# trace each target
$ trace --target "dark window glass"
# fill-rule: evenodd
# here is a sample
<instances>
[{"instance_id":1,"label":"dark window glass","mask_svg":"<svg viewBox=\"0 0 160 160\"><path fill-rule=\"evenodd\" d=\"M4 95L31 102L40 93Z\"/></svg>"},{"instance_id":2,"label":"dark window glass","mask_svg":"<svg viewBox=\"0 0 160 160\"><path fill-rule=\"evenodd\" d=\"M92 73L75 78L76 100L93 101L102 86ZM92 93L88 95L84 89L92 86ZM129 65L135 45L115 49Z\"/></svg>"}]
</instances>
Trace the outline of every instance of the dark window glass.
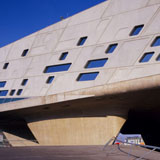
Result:
<instances>
[{"instance_id":1,"label":"dark window glass","mask_svg":"<svg viewBox=\"0 0 160 160\"><path fill-rule=\"evenodd\" d=\"M1 81L0 84L0 88L4 87L6 83L6 81Z\"/></svg>"},{"instance_id":2,"label":"dark window glass","mask_svg":"<svg viewBox=\"0 0 160 160\"><path fill-rule=\"evenodd\" d=\"M145 25L137 25L139 26L135 26L132 31L131 30L130 36L133 36L138 35L144 26Z\"/></svg>"},{"instance_id":3,"label":"dark window glass","mask_svg":"<svg viewBox=\"0 0 160 160\"><path fill-rule=\"evenodd\" d=\"M82 73L78 76L77 81L88 81L95 80L97 76L99 73L100 72L92 72L90 73Z\"/></svg>"},{"instance_id":4,"label":"dark window glass","mask_svg":"<svg viewBox=\"0 0 160 160\"><path fill-rule=\"evenodd\" d=\"M107 57L106 59L92 60L88 61L86 66L84 67L87 68L92 68L103 67L107 61L108 59Z\"/></svg>"},{"instance_id":5,"label":"dark window glass","mask_svg":"<svg viewBox=\"0 0 160 160\"><path fill-rule=\"evenodd\" d=\"M22 100L27 99L25 98L11 98L11 100L12 102Z\"/></svg>"},{"instance_id":6,"label":"dark window glass","mask_svg":"<svg viewBox=\"0 0 160 160\"><path fill-rule=\"evenodd\" d=\"M65 60L68 54L68 52L64 52L64 54L63 52L59 59L60 60Z\"/></svg>"},{"instance_id":7,"label":"dark window glass","mask_svg":"<svg viewBox=\"0 0 160 160\"><path fill-rule=\"evenodd\" d=\"M54 76L50 76L50 78L49 76L46 82L48 84L52 83L52 82L54 78Z\"/></svg>"},{"instance_id":8,"label":"dark window glass","mask_svg":"<svg viewBox=\"0 0 160 160\"><path fill-rule=\"evenodd\" d=\"M7 69L9 64L10 63L5 63L3 67L3 69Z\"/></svg>"},{"instance_id":9,"label":"dark window glass","mask_svg":"<svg viewBox=\"0 0 160 160\"><path fill-rule=\"evenodd\" d=\"M24 98L0 98L0 104L4 103L8 103L9 102L21 100L26 99Z\"/></svg>"},{"instance_id":10,"label":"dark window glass","mask_svg":"<svg viewBox=\"0 0 160 160\"><path fill-rule=\"evenodd\" d=\"M110 53L114 52L114 51L118 45L117 43L115 44L110 44L105 53Z\"/></svg>"},{"instance_id":11,"label":"dark window glass","mask_svg":"<svg viewBox=\"0 0 160 160\"><path fill-rule=\"evenodd\" d=\"M51 66L47 66L44 71L44 73L58 72L66 71L70 68L71 64L72 63L69 63L67 64L55 65Z\"/></svg>"},{"instance_id":12,"label":"dark window glass","mask_svg":"<svg viewBox=\"0 0 160 160\"><path fill-rule=\"evenodd\" d=\"M152 41L151 47L158 46L160 46L160 37L156 37L153 42Z\"/></svg>"},{"instance_id":13,"label":"dark window glass","mask_svg":"<svg viewBox=\"0 0 160 160\"><path fill-rule=\"evenodd\" d=\"M24 89L20 89L17 91L17 95L21 95L23 90Z\"/></svg>"},{"instance_id":14,"label":"dark window glass","mask_svg":"<svg viewBox=\"0 0 160 160\"><path fill-rule=\"evenodd\" d=\"M29 50L30 49L25 49L22 53L21 57L22 55L22 57L26 56Z\"/></svg>"},{"instance_id":15,"label":"dark window glass","mask_svg":"<svg viewBox=\"0 0 160 160\"><path fill-rule=\"evenodd\" d=\"M0 92L0 96L6 96L8 92L8 90L1 90Z\"/></svg>"},{"instance_id":16,"label":"dark window glass","mask_svg":"<svg viewBox=\"0 0 160 160\"><path fill-rule=\"evenodd\" d=\"M20 84L23 86L25 86L27 84L28 80L29 79L23 79L22 83Z\"/></svg>"},{"instance_id":17,"label":"dark window glass","mask_svg":"<svg viewBox=\"0 0 160 160\"><path fill-rule=\"evenodd\" d=\"M160 53L156 59L156 61L160 61Z\"/></svg>"},{"instance_id":18,"label":"dark window glass","mask_svg":"<svg viewBox=\"0 0 160 160\"><path fill-rule=\"evenodd\" d=\"M16 90L14 89L11 90L9 95L12 96L14 95Z\"/></svg>"},{"instance_id":19,"label":"dark window glass","mask_svg":"<svg viewBox=\"0 0 160 160\"><path fill-rule=\"evenodd\" d=\"M6 98L0 98L0 104L4 103L5 99Z\"/></svg>"},{"instance_id":20,"label":"dark window glass","mask_svg":"<svg viewBox=\"0 0 160 160\"><path fill-rule=\"evenodd\" d=\"M11 98L3 98L5 99L4 102L5 103L11 102Z\"/></svg>"},{"instance_id":21,"label":"dark window glass","mask_svg":"<svg viewBox=\"0 0 160 160\"><path fill-rule=\"evenodd\" d=\"M139 62L141 63L148 62L151 58L153 56L154 52L147 52L149 53L145 53L142 57Z\"/></svg>"},{"instance_id":22,"label":"dark window glass","mask_svg":"<svg viewBox=\"0 0 160 160\"><path fill-rule=\"evenodd\" d=\"M87 39L87 37L81 37L78 42L77 45L78 46L82 46L84 44Z\"/></svg>"}]
</instances>

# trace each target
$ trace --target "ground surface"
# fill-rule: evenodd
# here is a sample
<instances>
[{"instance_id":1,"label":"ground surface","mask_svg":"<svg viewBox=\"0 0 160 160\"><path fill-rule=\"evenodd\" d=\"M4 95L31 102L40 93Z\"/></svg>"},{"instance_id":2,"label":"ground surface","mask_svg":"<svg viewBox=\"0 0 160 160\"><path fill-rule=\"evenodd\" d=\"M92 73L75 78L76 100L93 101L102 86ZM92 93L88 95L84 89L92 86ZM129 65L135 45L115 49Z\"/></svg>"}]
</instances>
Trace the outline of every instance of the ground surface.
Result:
<instances>
[{"instance_id":1,"label":"ground surface","mask_svg":"<svg viewBox=\"0 0 160 160\"><path fill-rule=\"evenodd\" d=\"M119 145L116 145L112 146L107 146L104 150L102 146L90 146L60 147L51 146L43 147L18 147L10 148L8 147L4 148L0 148L0 160L134 160L138 160L140 156L146 155L140 160L159 160L160 158L160 153L153 151L147 150L139 147Z\"/></svg>"}]
</instances>

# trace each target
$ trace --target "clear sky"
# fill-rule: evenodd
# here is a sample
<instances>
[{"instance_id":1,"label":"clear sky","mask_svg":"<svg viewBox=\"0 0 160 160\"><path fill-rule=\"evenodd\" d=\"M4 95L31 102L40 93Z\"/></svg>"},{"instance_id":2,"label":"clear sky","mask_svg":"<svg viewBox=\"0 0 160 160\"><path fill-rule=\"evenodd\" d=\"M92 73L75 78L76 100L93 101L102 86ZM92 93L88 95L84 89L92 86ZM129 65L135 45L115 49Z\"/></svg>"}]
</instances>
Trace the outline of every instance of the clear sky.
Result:
<instances>
[{"instance_id":1,"label":"clear sky","mask_svg":"<svg viewBox=\"0 0 160 160\"><path fill-rule=\"evenodd\" d=\"M60 17L62 16L66 18L72 15L91 7L104 1L106 0L0 0L0 47L2 47L21 38L48 26L57 22L60 21Z\"/></svg>"}]
</instances>

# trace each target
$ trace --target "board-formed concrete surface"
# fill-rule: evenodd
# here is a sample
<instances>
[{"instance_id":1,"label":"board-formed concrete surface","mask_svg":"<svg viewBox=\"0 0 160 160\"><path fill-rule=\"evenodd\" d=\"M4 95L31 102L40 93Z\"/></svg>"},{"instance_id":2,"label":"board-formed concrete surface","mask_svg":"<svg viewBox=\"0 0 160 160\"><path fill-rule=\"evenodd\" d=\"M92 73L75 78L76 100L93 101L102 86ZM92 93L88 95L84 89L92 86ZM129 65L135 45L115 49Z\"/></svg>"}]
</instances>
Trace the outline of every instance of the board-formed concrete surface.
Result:
<instances>
[{"instance_id":1,"label":"board-formed concrete surface","mask_svg":"<svg viewBox=\"0 0 160 160\"><path fill-rule=\"evenodd\" d=\"M65 147L56 147L52 146L44 147L18 147L4 148L0 148L0 159L3 160L76 160L126 160L138 160L138 158L141 158L141 160L159 160L160 156L159 152L151 151L147 149L131 146L116 145L112 146L108 146L103 151L103 146L77 146L73 147L69 146Z\"/></svg>"}]
</instances>

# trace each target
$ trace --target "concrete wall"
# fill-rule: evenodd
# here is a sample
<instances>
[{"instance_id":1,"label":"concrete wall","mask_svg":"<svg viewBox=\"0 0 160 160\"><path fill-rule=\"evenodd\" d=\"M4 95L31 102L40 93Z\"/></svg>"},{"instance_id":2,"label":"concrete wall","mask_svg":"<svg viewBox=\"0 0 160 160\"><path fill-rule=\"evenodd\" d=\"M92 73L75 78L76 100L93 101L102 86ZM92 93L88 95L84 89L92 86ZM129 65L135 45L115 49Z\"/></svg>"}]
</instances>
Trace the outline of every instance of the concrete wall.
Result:
<instances>
[{"instance_id":1,"label":"concrete wall","mask_svg":"<svg viewBox=\"0 0 160 160\"><path fill-rule=\"evenodd\" d=\"M160 62L155 60L158 55L160 47L152 47L150 46L155 37L159 35L159 31L160 23L159 19L160 9L160 2L155 0L145 0L141 1L137 0L132 1L130 0L109 0L69 18L52 25L22 39L8 45L0 49L0 81L7 81L7 83L2 90L23 89L22 95L16 96L18 95L11 96L7 94L6 98L13 97L29 97L50 95L85 88L138 78L158 74L160 74ZM45 67L51 65L64 64L67 63L73 63L68 71L52 73L43 73ZM101 58L108 58L108 61L104 67L89 69L85 69L84 67L88 60L97 59ZM93 81L87 81L81 82L75 81L80 73L91 72L95 72L99 71L98 77ZM139 61L145 52L149 52L154 51L155 53L151 60L146 63L139 63ZM129 36L130 33L134 26L144 24L144 27L138 36ZM114 43L118 43L118 46L112 54L106 54L105 52L108 46ZM83 46L76 46L79 39L85 36L89 36ZM65 60L59 60L59 58L64 51L69 53ZM55 76L55 78L51 84L46 84L46 81L49 76ZM21 57L22 52L26 49L30 49L26 57ZM28 82L26 86L22 86L21 83L23 79L28 79ZM7 69L3 69L3 65L8 61L9 65Z\"/></svg>"}]
</instances>

